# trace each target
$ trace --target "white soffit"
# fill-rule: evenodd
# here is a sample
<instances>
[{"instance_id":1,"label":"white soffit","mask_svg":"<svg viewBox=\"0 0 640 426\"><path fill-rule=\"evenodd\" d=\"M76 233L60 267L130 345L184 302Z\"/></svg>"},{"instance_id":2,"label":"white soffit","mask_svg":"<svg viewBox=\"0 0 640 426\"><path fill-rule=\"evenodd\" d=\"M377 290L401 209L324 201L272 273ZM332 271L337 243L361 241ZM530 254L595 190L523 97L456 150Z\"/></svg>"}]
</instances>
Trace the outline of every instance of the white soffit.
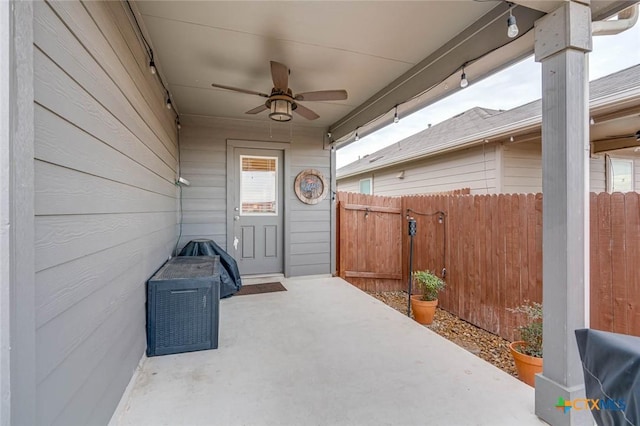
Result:
<instances>
[{"instance_id":1,"label":"white soffit","mask_svg":"<svg viewBox=\"0 0 640 426\"><path fill-rule=\"evenodd\" d=\"M295 93L331 89L347 89L350 99L343 101L301 103L321 115L318 120L310 121L294 114L296 124L335 129L334 138L348 139L355 129L391 110L394 104L404 102L443 81L463 63L506 43L502 49L468 66L477 80L527 55L532 50L533 38L527 35L510 44L506 36L507 5L503 1L453 1L140 1L135 3L154 50L157 65L166 80L173 99L182 115L212 116L251 120L269 120L267 114L247 115L243 113L263 103L264 99L256 96L212 88L210 83L215 83L268 93L272 86L269 70L269 60L279 61L291 67L290 86ZM457 85L444 84L407 104L407 110L423 107L451 93ZM517 5L514 11L523 34L543 12ZM628 2L605 1L592 3L592 7L608 13ZM404 87L396 87L399 80L403 80L420 69L420 76ZM386 123L378 120L374 127Z\"/></svg>"},{"instance_id":2,"label":"white soffit","mask_svg":"<svg viewBox=\"0 0 640 426\"><path fill-rule=\"evenodd\" d=\"M496 6L497 2L451 1L409 1L405 2L331 1L270 2L218 1L204 2L142 1L136 3L148 31L155 54L173 97L182 114L268 120L266 113L250 117L243 112L261 104L262 98L211 88L210 83L216 83L269 93L272 86L269 71L269 60L286 63L291 69L290 86L296 92L330 89L347 89L349 100L328 102L307 102L302 104L317 112L322 118L311 122L297 116L293 119L299 124L328 127L415 65Z\"/></svg>"}]
</instances>

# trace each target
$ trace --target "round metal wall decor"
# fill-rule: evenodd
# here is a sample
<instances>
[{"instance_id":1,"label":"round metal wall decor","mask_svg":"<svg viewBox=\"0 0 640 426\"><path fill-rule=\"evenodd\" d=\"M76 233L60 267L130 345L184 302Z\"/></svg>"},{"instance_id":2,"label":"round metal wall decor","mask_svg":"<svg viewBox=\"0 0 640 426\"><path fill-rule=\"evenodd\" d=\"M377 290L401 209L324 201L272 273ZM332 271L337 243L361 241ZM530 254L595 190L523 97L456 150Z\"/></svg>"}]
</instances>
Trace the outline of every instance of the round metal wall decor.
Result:
<instances>
[{"instance_id":1,"label":"round metal wall decor","mask_svg":"<svg viewBox=\"0 0 640 426\"><path fill-rule=\"evenodd\" d=\"M294 190L298 198L304 203L312 205L316 204L325 199L329 188L325 178L322 173L314 169L308 169L299 173L295 179Z\"/></svg>"}]
</instances>

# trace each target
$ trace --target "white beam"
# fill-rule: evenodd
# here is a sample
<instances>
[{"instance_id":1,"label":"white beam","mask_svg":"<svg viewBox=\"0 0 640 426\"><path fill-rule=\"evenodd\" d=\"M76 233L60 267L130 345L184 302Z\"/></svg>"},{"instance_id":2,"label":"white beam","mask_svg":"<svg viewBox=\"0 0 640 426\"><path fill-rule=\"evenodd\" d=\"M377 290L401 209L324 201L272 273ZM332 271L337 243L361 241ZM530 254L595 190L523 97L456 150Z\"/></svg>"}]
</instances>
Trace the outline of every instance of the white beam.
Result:
<instances>
[{"instance_id":1,"label":"white beam","mask_svg":"<svg viewBox=\"0 0 640 426\"><path fill-rule=\"evenodd\" d=\"M544 12L545 13L549 13L561 7L566 0L514 0L513 3L532 9Z\"/></svg>"},{"instance_id":2,"label":"white beam","mask_svg":"<svg viewBox=\"0 0 640 426\"><path fill-rule=\"evenodd\" d=\"M569 400L584 397L584 379L574 333L576 329L588 327L589 263L589 144L588 75L587 52L591 50L591 12L588 6L573 1L563 3L561 7L536 22L535 58L542 63L542 70L543 220L543 311L544 371L536 379L536 414L552 425L571 425L588 424L593 422L588 410L570 410L567 414L555 408L559 397Z\"/></svg>"}]
</instances>

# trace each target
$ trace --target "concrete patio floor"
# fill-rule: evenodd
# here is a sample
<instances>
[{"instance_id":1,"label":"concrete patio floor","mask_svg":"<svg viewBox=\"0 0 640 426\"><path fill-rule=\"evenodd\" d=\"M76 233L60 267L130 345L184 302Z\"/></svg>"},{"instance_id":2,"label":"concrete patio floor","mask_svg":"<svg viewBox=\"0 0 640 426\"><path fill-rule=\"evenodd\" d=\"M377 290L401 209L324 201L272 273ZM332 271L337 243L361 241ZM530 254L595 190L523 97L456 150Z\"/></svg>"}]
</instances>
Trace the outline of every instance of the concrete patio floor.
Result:
<instances>
[{"instance_id":1,"label":"concrete patio floor","mask_svg":"<svg viewBox=\"0 0 640 426\"><path fill-rule=\"evenodd\" d=\"M111 422L115 425L466 425L544 425L534 414L534 389L436 334L338 278L313 277L282 280L288 292L233 297L221 301L219 349L144 359Z\"/></svg>"}]
</instances>

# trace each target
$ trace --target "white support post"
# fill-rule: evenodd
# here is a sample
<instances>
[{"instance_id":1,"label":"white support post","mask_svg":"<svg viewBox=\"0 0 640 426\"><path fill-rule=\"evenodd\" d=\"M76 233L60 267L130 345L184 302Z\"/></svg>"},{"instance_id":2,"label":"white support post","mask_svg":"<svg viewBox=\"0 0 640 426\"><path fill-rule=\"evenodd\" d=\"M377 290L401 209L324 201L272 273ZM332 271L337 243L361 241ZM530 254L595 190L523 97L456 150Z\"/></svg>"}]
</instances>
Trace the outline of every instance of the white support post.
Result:
<instances>
[{"instance_id":1,"label":"white support post","mask_svg":"<svg viewBox=\"0 0 640 426\"><path fill-rule=\"evenodd\" d=\"M33 2L0 0L0 425L36 425L36 343L35 297L34 155L34 139Z\"/></svg>"},{"instance_id":2,"label":"white support post","mask_svg":"<svg viewBox=\"0 0 640 426\"><path fill-rule=\"evenodd\" d=\"M11 280L10 248L11 244L10 234L11 230L10 218L11 214L10 191L10 184L11 150L8 142L11 136L10 125L10 113L11 105L10 101L11 47L11 34L10 30L11 20L11 4L3 0L0 4L0 426L9 426L11 422L11 405L10 358L11 294L10 290Z\"/></svg>"},{"instance_id":3,"label":"white support post","mask_svg":"<svg viewBox=\"0 0 640 426\"><path fill-rule=\"evenodd\" d=\"M588 326L589 260L589 183L587 179L589 163L588 112L588 71L587 54L591 49L591 15L588 1L567 1L559 8L537 21L535 27L535 57L542 65L543 223L543 271L544 371L536 379L535 411L540 418L553 425L571 425L594 424L589 410L570 410L566 412L556 408L559 398L566 400L584 397L584 381L574 331Z\"/></svg>"}]
</instances>

